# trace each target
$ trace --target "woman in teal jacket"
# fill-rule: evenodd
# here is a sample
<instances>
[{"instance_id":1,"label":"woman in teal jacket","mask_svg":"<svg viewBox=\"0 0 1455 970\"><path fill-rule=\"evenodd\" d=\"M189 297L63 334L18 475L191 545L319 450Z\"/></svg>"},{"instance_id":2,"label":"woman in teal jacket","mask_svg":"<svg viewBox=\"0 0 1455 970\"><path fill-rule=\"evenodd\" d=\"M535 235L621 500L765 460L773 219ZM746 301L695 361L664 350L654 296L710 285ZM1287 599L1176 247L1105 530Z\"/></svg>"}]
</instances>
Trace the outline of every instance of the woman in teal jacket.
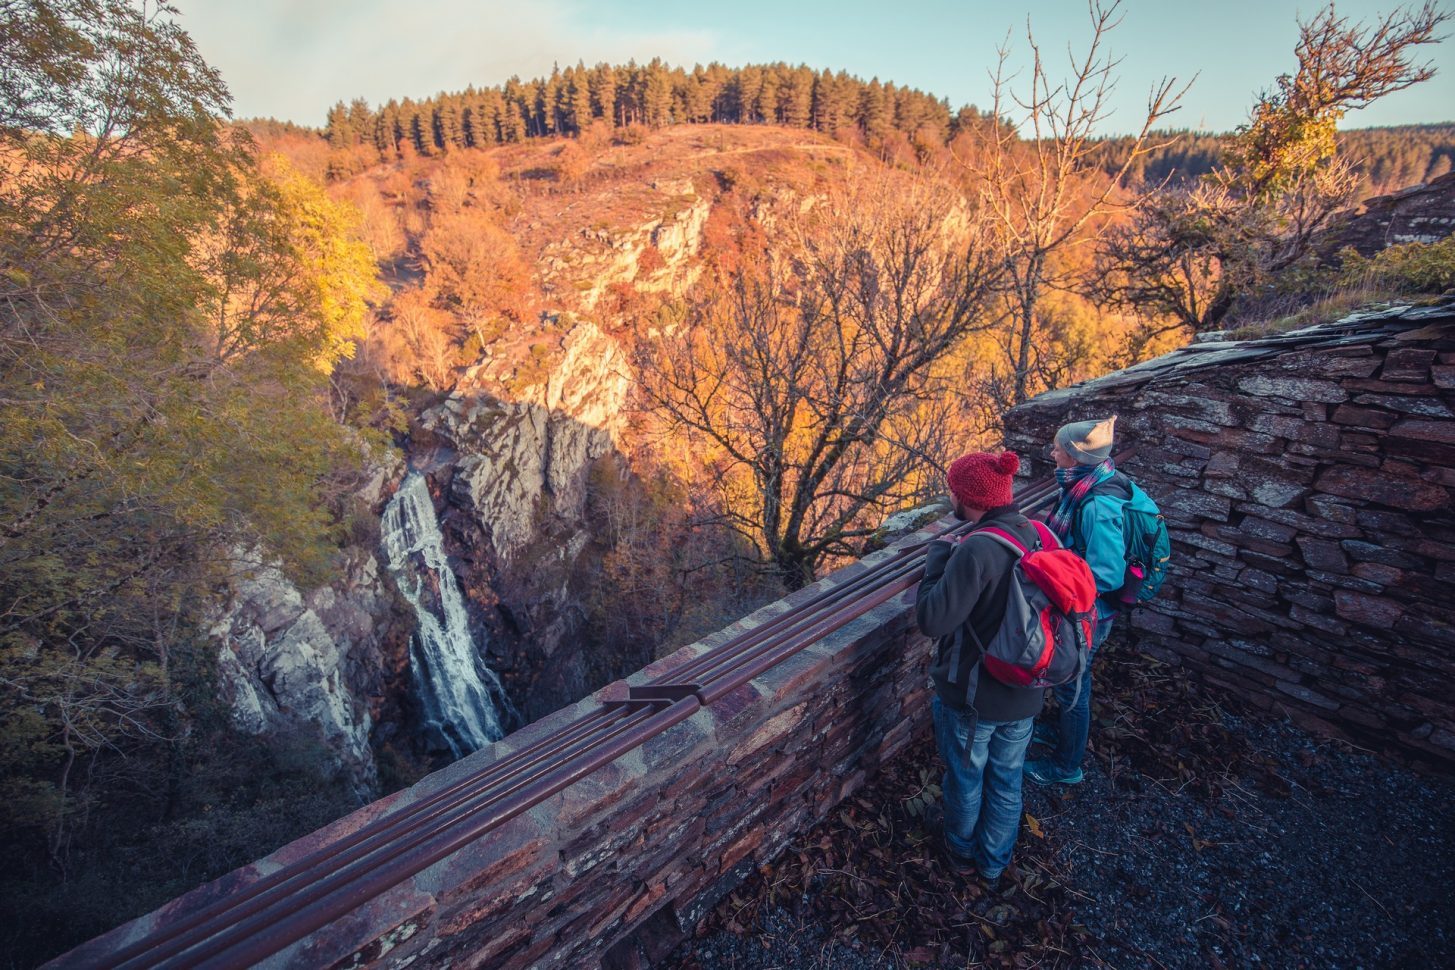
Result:
<instances>
[{"instance_id":1,"label":"woman in teal jacket","mask_svg":"<svg viewBox=\"0 0 1455 970\"><path fill-rule=\"evenodd\" d=\"M1063 542L1088 562L1100 597L1108 598L1124 586L1126 565L1122 509L1131 495L1111 458L1116 417L1067 424L1058 431L1051 447L1061 491L1060 502L1046 522ZM1089 661L1078 686L1074 683L1055 688L1060 717L1054 726L1043 724L1036 729L1036 740L1054 745L1051 757L1026 762L1024 775L1039 784L1075 784L1083 780L1081 765L1089 734L1092 685L1092 665ZM1111 631L1115 612L1102 610L1093 634L1092 657Z\"/></svg>"}]
</instances>

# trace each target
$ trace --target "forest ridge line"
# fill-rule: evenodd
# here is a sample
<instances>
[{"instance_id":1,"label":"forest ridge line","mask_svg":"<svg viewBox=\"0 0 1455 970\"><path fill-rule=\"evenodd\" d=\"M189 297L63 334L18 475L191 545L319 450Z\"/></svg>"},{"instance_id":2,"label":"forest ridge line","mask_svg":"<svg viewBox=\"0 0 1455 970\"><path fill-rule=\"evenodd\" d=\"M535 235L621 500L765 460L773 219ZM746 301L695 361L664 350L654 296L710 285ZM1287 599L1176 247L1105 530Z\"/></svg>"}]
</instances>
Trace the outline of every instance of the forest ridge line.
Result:
<instances>
[{"instance_id":1,"label":"forest ridge line","mask_svg":"<svg viewBox=\"0 0 1455 970\"><path fill-rule=\"evenodd\" d=\"M655 58L647 64L576 66L524 81L514 76L500 85L440 93L424 99L392 99L376 108L361 98L329 108L322 136L345 157L335 158L331 171L337 178L355 174L375 161L442 154L454 149L481 148L551 137L578 137L591 129L654 128L685 124L761 124L812 130L895 157L903 155L923 162L973 130L991 123L989 115L971 104L952 110L948 100L912 87L781 62L730 68L717 62L687 70ZM1455 168L1455 123L1441 123L1340 131L1340 151L1359 162L1370 195L1434 178ZM1132 180L1157 181L1170 177L1193 178L1209 172L1234 133L1166 131L1170 143L1134 161ZM1117 171L1131 150L1131 138L1119 135L1100 138L1106 170ZM257 118L248 127L276 132L315 132L314 128Z\"/></svg>"}]
</instances>

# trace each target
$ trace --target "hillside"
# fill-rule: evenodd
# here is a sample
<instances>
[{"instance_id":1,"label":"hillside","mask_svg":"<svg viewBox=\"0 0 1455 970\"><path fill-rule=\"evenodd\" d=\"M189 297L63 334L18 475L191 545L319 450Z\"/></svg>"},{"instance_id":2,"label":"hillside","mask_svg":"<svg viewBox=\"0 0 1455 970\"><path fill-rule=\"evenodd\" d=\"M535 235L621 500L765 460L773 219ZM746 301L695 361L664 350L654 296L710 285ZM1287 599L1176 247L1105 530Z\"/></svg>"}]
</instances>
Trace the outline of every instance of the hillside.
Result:
<instances>
[{"instance_id":1,"label":"hillside","mask_svg":"<svg viewBox=\"0 0 1455 970\"><path fill-rule=\"evenodd\" d=\"M1389 193L1415 184L1428 182L1450 172L1455 164L1455 123L1346 129L1336 133L1339 155L1352 161L1361 177L1358 197L1364 199ZM1185 131L1168 133L1164 138L1167 144L1134 163L1133 178L1144 183L1179 182L1209 173L1234 136ZM1128 138L1109 138L1103 142L1105 168L1114 171L1125 159L1131 145Z\"/></svg>"},{"instance_id":2,"label":"hillside","mask_svg":"<svg viewBox=\"0 0 1455 970\"><path fill-rule=\"evenodd\" d=\"M335 152L329 167L340 176L355 173L376 161L436 156L450 151L587 135L601 136L614 129L688 127L705 124L771 125L829 135L846 143L865 146L882 157L927 161L943 155L944 148L987 126L989 116L970 104L953 111L948 99L893 83L781 62L730 67L717 63L686 70L654 59L649 63L577 65L524 81L515 77L501 85L441 93L422 99L403 98L372 107L362 99L330 108L323 134ZM1362 178L1361 199L1439 177L1455 165L1455 127L1447 123L1341 130L1338 136L1340 153L1354 162ZM1235 133L1175 131L1157 135L1166 145L1133 163L1132 180L1153 184L1205 175L1231 142ZM1116 172L1131 147L1130 137L1104 138L1107 172ZM274 132L294 127L263 122Z\"/></svg>"},{"instance_id":3,"label":"hillside","mask_svg":"<svg viewBox=\"0 0 1455 970\"><path fill-rule=\"evenodd\" d=\"M517 394L559 350L562 329L578 318L591 320L618 337L655 328L659 319L677 318L706 282L731 271L742 251L762 253L787 226L775 220L807 213L817 201L869 185L938 184L944 200L964 194L965 169L950 158L928 170L884 160L881 154L816 131L767 125L707 124L595 133L578 139L547 139L391 161L330 182L331 193L356 205L393 297L382 307L361 359L370 373L382 372L401 385L448 388L490 347L496 392ZM1049 339L1068 356L1067 376L1082 377L1128 362L1127 321L1068 294L1058 294L1048 320ZM323 180L332 154L315 137L259 130L264 150L282 152L301 170ZM406 336L422 319L443 338ZM1115 343L1094 339L1102 332L1118 334Z\"/></svg>"}]
</instances>

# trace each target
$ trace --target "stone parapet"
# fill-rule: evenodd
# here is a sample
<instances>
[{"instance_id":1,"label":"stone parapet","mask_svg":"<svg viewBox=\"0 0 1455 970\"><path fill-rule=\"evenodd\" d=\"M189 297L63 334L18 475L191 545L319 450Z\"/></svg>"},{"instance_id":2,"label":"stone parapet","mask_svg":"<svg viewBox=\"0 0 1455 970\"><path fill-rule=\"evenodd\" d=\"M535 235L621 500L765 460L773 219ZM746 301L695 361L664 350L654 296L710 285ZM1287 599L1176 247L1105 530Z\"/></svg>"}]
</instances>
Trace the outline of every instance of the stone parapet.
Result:
<instances>
[{"instance_id":1,"label":"stone parapet","mask_svg":"<svg viewBox=\"0 0 1455 970\"><path fill-rule=\"evenodd\" d=\"M1045 447L1060 423L1117 413L1118 446L1137 449L1126 469L1162 505L1174 546L1169 579L1158 599L1132 616L1137 645L1261 706L1277 706L1308 726L1447 770L1455 765L1455 521L1451 500L1455 470L1455 303L1366 313L1337 323L1258 341L1196 345L1167 358L1037 398L1007 415L1006 445L1022 454L1026 475L1046 475Z\"/></svg>"},{"instance_id":2,"label":"stone parapet","mask_svg":"<svg viewBox=\"0 0 1455 970\"><path fill-rule=\"evenodd\" d=\"M812 826L929 725L928 644L913 628L913 589L886 602L577 782L266 960L269 967L534 967L639 966L658 958L691 931L703 914L756 867L769 861L792 837ZM949 523L940 522L852 565L505 738L398 792L60 958L56 966L95 965L129 942L177 923L214 901L236 895L267 875L332 846L377 819L404 812L444 790L468 780L637 686L681 667L708 650L855 577L900 548Z\"/></svg>"}]
</instances>

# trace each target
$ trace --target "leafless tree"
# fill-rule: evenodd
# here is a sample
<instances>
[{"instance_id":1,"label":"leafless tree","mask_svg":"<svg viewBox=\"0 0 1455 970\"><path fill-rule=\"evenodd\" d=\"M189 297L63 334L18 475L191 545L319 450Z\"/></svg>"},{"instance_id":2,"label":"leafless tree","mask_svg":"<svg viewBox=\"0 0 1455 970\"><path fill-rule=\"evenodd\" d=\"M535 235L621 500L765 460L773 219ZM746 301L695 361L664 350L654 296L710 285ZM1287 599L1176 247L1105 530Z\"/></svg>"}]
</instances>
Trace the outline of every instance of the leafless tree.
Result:
<instances>
[{"instance_id":1,"label":"leafless tree","mask_svg":"<svg viewBox=\"0 0 1455 970\"><path fill-rule=\"evenodd\" d=\"M1044 364L1037 360L1038 307L1046 290L1070 285L1074 275L1060 257L1068 248L1093 242L1102 231L1107 214L1136 202L1123 190L1136 161L1162 145L1153 135L1153 128L1175 110L1187 86L1178 87L1175 79L1163 79L1149 94L1146 111L1126 159L1109 177L1097 161L1095 137L1106 118L1120 60L1106 50L1108 35L1119 23L1120 0L1107 4L1094 0L1088 4L1092 34L1084 55L1068 52L1068 73L1064 80L1054 80L1027 20L1027 40L1031 54L1028 91L1014 92L1008 70L1012 53L1008 42L1001 47L995 72L992 117L1003 123L988 126L983 144L962 162L972 171L981 203L992 215L1007 254L1006 324L1002 346L1005 362L991 374L1002 407L1023 403L1032 393L1031 378Z\"/></svg>"},{"instance_id":2,"label":"leafless tree","mask_svg":"<svg viewBox=\"0 0 1455 970\"><path fill-rule=\"evenodd\" d=\"M981 216L923 181L907 188L886 183L820 204L759 258L738 270L722 289L695 305L681 330L644 347L637 362L646 398L673 435L685 432L717 492L727 524L759 548L764 565L793 589L811 581L825 557L854 553L857 541L875 530L881 513L939 484L928 477L946 452L944 410L954 405L945 383L948 355L966 335L985 325L1003 264Z\"/></svg>"}]
</instances>

